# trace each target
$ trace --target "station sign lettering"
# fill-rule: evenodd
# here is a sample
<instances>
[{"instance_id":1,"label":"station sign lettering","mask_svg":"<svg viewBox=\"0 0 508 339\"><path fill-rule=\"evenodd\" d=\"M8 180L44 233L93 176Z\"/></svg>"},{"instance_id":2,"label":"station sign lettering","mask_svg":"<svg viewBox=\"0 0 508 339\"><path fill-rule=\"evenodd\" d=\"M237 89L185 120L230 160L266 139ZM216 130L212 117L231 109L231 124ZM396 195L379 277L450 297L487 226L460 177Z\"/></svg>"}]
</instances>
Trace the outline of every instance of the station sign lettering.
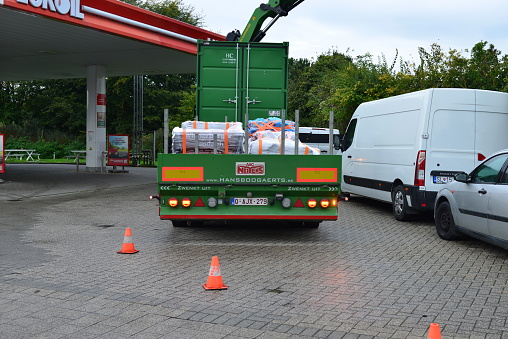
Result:
<instances>
[{"instance_id":1,"label":"station sign lettering","mask_svg":"<svg viewBox=\"0 0 508 339\"><path fill-rule=\"evenodd\" d=\"M80 4L80 0L17 0L17 2L23 4L30 5L35 8L39 8L64 15L68 15L80 19L84 19L84 14L80 12L81 5Z\"/></svg>"}]
</instances>

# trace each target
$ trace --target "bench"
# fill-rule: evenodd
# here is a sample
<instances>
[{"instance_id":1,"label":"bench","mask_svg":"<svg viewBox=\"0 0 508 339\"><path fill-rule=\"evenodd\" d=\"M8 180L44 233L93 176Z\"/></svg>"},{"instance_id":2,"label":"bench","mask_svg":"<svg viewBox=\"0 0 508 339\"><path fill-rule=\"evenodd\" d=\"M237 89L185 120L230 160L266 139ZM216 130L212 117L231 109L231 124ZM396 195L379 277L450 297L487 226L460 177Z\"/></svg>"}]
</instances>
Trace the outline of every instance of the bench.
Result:
<instances>
[{"instance_id":1,"label":"bench","mask_svg":"<svg viewBox=\"0 0 508 339\"><path fill-rule=\"evenodd\" d=\"M69 159L73 159L73 162L76 162L76 155L67 155L69 156L65 156L67 164L69 161ZM86 155L79 155L78 158L81 159L86 159Z\"/></svg>"},{"instance_id":2,"label":"bench","mask_svg":"<svg viewBox=\"0 0 508 339\"><path fill-rule=\"evenodd\" d=\"M6 156L5 160L6 160L10 157L15 157L17 161L18 160L23 160L23 156L27 155L25 154L10 154Z\"/></svg>"}]
</instances>

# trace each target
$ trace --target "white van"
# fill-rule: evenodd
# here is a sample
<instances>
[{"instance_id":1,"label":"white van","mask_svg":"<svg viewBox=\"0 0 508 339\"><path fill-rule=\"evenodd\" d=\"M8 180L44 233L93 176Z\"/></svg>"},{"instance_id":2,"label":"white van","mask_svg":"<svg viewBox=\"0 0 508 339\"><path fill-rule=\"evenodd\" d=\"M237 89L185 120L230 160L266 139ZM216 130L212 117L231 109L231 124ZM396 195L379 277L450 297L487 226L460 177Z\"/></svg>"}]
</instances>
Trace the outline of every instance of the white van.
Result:
<instances>
[{"instance_id":1,"label":"white van","mask_svg":"<svg viewBox=\"0 0 508 339\"><path fill-rule=\"evenodd\" d=\"M437 192L446 183L453 180L453 175L460 171L471 170L489 155L503 148L508 148L508 94L484 90L462 89L428 89L425 90L361 104L353 115L344 136L342 147L342 180L341 189L344 195L355 194L392 203L394 216L398 220L406 220L420 211L432 211Z\"/></svg>"},{"instance_id":2,"label":"white van","mask_svg":"<svg viewBox=\"0 0 508 339\"><path fill-rule=\"evenodd\" d=\"M321 154L329 154L330 145L329 143L330 137L328 128L304 127L299 127L299 140L309 146L319 149L321 152ZM338 129L333 129L333 154L340 154L340 139L341 137Z\"/></svg>"}]
</instances>

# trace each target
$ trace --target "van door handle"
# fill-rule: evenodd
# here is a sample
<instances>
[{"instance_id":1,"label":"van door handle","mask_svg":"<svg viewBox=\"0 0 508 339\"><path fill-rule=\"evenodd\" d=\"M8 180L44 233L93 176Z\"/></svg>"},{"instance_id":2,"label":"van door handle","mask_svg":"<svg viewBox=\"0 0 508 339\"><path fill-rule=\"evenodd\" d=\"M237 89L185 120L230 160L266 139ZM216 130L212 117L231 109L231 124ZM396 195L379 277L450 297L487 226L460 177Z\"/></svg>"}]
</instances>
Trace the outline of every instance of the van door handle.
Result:
<instances>
[{"instance_id":1,"label":"van door handle","mask_svg":"<svg viewBox=\"0 0 508 339\"><path fill-rule=\"evenodd\" d=\"M481 189L477 192L480 194L485 194L488 192L486 190L482 188L483 189Z\"/></svg>"},{"instance_id":2,"label":"van door handle","mask_svg":"<svg viewBox=\"0 0 508 339\"><path fill-rule=\"evenodd\" d=\"M348 155L347 158L352 158L352 156L350 155Z\"/></svg>"}]
</instances>

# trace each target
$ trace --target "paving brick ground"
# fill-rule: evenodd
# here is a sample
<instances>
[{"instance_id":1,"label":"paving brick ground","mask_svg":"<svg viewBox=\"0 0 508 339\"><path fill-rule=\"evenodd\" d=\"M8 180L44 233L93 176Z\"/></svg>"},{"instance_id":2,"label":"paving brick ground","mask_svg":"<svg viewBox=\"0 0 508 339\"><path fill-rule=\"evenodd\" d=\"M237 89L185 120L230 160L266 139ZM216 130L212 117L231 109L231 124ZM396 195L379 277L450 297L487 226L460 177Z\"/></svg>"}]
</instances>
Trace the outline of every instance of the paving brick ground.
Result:
<instances>
[{"instance_id":1,"label":"paving brick ground","mask_svg":"<svg viewBox=\"0 0 508 339\"><path fill-rule=\"evenodd\" d=\"M323 223L318 229L297 228L260 222L173 228L171 222L159 221L155 204L146 197L156 191L156 171L151 168L133 168L126 174L76 173L73 165L9 165L0 188L0 338L358 338L425 338L430 322L440 323L443 338L508 338L508 251L474 240L447 242L437 238L430 216L408 224L395 221L388 205L359 198L339 204L340 221ZM230 289L221 291L205 291L201 285L206 282L211 258L219 255L223 279ZM135 245L141 252L131 255L118 255L126 226L132 228Z\"/></svg>"}]
</instances>

